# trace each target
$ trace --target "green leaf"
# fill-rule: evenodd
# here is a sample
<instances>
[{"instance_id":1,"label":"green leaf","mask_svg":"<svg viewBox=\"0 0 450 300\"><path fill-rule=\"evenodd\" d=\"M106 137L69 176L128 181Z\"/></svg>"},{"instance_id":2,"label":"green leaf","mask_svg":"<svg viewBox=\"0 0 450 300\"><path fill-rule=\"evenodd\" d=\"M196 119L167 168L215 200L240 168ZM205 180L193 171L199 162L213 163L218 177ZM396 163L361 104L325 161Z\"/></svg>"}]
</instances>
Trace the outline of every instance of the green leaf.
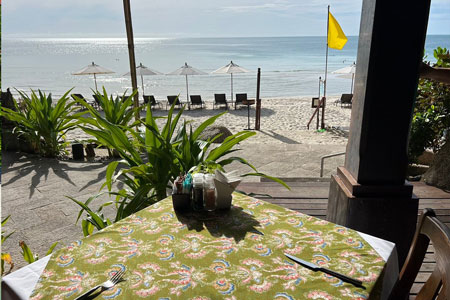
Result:
<instances>
[{"instance_id":1,"label":"green leaf","mask_svg":"<svg viewBox=\"0 0 450 300\"><path fill-rule=\"evenodd\" d=\"M109 191L111 191L113 182L113 176L119 163L118 161L112 161L108 166L106 170L106 180L105 184L107 185Z\"/></svg>"},{"instance_id":2,"label":"green leaf","mask_svg":"<svg viewBox=\"0 0 450 300\"><path fill-rule=\"evenodd\" d=\"M99 230L100 230L106 227L106 223L103 220L98 214L94 212L85 204L71 197L67 196L65 197L67 197L79 205L82 209L86 211L91 218L92 220L92 224Z\"/></svg>"},{"instance_id":3,"label":"green leaf","mask_svg":"<svg viewBox=\"0 0 450 300\"><path fill-rule=\"evenodd\" d=\"M86 220L82 220L82 224L81 222L84 237L86 237L92 234L94 229L94 227L91 223Z\"/></svg>"},{"instance_id":4,"label":"green leaf","mask_svg":"<svg viewBox=\"0 0 450 300\"><path fill-rule=\"evenodd\" d=\"M51 254L56 246L57 246L58 242L55 242L55 244L54 242L48 250L46 254L47 255Z\"/></svg>"},{"instance_id":5,"label":"green leaf","mask_svg":"<svg viewBox=\"0 0 450 300\"><path fill-rule=\"evenodd\" d=\"M282 180L278 178L267 175L263 173L257 172L259 173L249 173L242 175L241 176L241 177L254 176L263 177L278 183L282 185L289 190L290 190L290 187Z\"/></svg>"},{"instance_id":6,"label":"green leaf","mask_svg":"<svg viewBox=\"0 0 450 300\"><path fill-rule=\"evenodd\" d=\"M19 244L22 249L22 251L21 253L26 262L30 263L28 264L35 262L38 258L37 256L33 254L31 250L24 241L20 241Z\"/></svg>"}]
</instances>

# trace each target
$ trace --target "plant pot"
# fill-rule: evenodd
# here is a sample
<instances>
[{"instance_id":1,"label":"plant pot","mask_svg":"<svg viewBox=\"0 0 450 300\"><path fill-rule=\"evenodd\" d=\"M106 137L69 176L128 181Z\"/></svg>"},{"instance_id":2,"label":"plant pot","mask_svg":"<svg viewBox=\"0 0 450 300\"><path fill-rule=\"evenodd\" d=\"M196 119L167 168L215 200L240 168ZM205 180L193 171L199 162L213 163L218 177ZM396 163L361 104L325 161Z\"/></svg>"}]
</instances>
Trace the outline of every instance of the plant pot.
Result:
<instances>
[{"instance_id":1,"label":"plant pot","mask_svg":"<svg viewBox=\"0 0 450 300\"><path fill-rule=\"evenodd\" d=\"M188 194L173 194L172 197L172 199L174 210L180 211L187 210L190 208L190 195Z\"/></svg>"},{"instance_id":2,"label":"plant pot","mask_svg":"<svg viewBox=\"0 0 450 300\"><path fill-rule=\"evenodd\" d=\"M95 158L95 151L94 149L95 145L93 144L87 144L86 147L86 157L89 158Z\"/></svg>"},{"instance_id":3,"label":"plant pot","mask_svg":"<svg viewBox=\"0 0 450 300\"><path fill-rule=\"evenodd\" d=\"M73 159L76 160L84 160L84 149L83 144L72 144L72 151Z\"/></svg>"}]
</instances>

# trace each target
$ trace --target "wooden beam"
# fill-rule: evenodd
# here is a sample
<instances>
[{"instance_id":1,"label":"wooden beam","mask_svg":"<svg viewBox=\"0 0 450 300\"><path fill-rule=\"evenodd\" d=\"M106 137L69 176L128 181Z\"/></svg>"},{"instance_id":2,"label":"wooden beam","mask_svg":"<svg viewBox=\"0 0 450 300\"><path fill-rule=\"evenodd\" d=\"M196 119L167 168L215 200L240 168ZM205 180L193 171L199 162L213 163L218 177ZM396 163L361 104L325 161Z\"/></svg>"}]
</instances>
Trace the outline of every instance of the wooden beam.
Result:
<instances>
[{"instance_id":1,"label":"wooden beam","mask_svg":"<svg viewBox=\"0 0 450 300\"><path fill-rule=\"evenodd\" d=\"M418 1L363 0L352 112L345 166L338 169L338 174L332 177L327 214L327 220L373 235L395 242L398 250L400 267L405 260L415 228L419 200L412 193L412 187L405 181L408 139L419 74L419 68L422 58L429 14L430 0Z\"/></svg>"}]
</instances>

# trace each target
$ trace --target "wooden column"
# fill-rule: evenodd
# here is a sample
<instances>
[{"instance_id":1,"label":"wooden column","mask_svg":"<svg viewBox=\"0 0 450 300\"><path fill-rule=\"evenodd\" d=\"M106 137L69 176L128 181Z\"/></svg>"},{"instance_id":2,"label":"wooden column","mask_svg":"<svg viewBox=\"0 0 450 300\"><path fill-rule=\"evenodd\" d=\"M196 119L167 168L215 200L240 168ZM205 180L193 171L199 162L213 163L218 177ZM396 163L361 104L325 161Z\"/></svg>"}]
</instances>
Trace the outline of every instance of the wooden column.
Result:
<instances>
[{"instance_id":1,"label":"wooden column","mask_svg":"<svg viewBox=\"0 0 450 300\"><path fill-rule=\"evenodd\" d=\"M399 262L401 266L406 257L415 228L418 209L418 200L412 193L412 186L405 182L408 138L418 80L419 68L423 52L430 5L430 0L417 1L363 0L357 59L355 86L349 138L345 163L344 167L338 168L338 174L332 177L327 215L328 220L395 242L399 253Z\"/></svg>"}]
</instances>

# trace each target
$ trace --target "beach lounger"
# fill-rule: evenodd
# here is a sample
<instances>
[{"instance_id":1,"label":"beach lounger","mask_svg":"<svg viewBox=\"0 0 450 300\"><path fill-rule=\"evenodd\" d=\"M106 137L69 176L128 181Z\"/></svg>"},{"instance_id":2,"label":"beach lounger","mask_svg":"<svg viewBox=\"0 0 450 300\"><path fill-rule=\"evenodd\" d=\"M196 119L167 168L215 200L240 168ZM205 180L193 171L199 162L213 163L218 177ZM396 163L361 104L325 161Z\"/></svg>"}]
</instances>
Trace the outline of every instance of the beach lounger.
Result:
<instances>
[{"instance_id":1,"label":"beach lounger","mask_svg":"<svg viewBox=\"0 0 450 300\"><path fill-rule=\"evenodd\" d=\"M144 104L146 104L150 103L151 107L158 106L160 109L161 107L161 103L158 101L156 101L153 95L143 95L144 100Z\"/></svg>"},{"instance_id":2,"label":"beach lounger","mask_svg":"<svg viewBox=\"0 0 450 300\"><path fill-rule=\"evenodd\" d=\"M200 95L190 95L190 99L191 103L190 104L191 106L198 105L196 106L200 105L200 108L203 109L203 105L205 105L205 102L202 100Z\"/></svg>"},{"instance_id":3,"label":"beach lounger","mask_svg":"<svg viewBox=\"0 0 450 300\"><path fill-rule=\"evenodd\" d=\"M92 103L95 104L96 104L98 110L99 109L101 108L101 101L99 97L95 94L93 96L95 102Z\"/></svg>"},{"instance_id":4,"label":"beach lounger","mask_svg":"<svg viewBox=\"0 0 450 300\"><path fill-rule=\"evenodd\" d=\"M246 93L242 93L240 94L236 94L236 97L234 105L235 107L235 111L237 107L237 105L245 106L246 105L242 103L245 101L247 101L247 95Z\"/></svg>"},{"instance_id":5,"label":"beach lounger","mask_svg":"<svg viewBox=\"0 0 450 300\"><path fill-rule=\"evenodd\" d=\"M123 96L119 96L119 97L121 101L122 102L123 102L127 99L129 99L127 98L131 96L129 95L121 95Z\"/></svg>"},{"instance_id":6,"label":"beach lounger","mask_svg":"<svg viewBox=\"0 0 450 300\"><path fill-rule=\"evenodd\" d=\"M178 96L174 95L170 96L167 96L168 102L166 104L166 109L167 111L167 107L172 105L173 103L180 108L181 108L181 104L182 105L180 101Z\"/></svg>"},{"instance_id":7,"label":"beach lounger","mask_svg":"<svg viewBox=\"0 0 450 300\"><path fill-rule=\"evenodd\" d=\"M85 99L82 94L71 94L71 96L76 102L76 98L83 100L87 103L91 105L94 105L95 103L94 101ZM81 106L82 106L78 101L76 105Z\"/></svg>"},{"instance_id":8,"label":"beach lounger","mask_svg":"<svg viewBox=\"0 0 450 300\"><path fill-rule=\"evenodd\" d=\"M216 104L217 106L221 105L225 105L225 106L228 111L228 103L226 99L226 94L214 94L214 98L213 109L215 109Z\"/></svg>"},{"instance_id":9,"label":"beach lounger","mask_svg":"<svg viewBox=\"0 0 450 300\"><path fill-rule=\"evenodd\" d=\"M352 106L352 102L353 94L342 94L340 100L341 107L346 106L346 107L350 107Z\"/></svg>"}]
</instances>

